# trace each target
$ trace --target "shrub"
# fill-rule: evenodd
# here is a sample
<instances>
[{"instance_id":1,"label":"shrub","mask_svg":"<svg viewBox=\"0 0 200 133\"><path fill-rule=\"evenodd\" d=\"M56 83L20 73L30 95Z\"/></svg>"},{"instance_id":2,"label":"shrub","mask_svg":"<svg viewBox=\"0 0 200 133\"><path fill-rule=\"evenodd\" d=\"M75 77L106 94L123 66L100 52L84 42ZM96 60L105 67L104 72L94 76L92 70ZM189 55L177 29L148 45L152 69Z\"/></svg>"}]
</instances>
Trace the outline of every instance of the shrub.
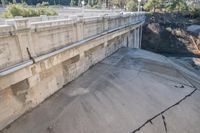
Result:
<instances>
[{"instance_id":1,"label":"shrub","mask_svg":"<svg viewBox=\"0 0 200 133\"><path fill-rule=\"evenodd\" d=\"M136 11L137 9L137 3L134 1L129 1L126 5L126 9L129 11Z\"/></svg>"},{"instance_id":2,"label":"shrub","mask_svg":"<svg viewBox=\"0 0 200 133\"><path fill-rule=\"evenodd\" d=\"M156 9L161 8L162 8L163 4L163 1L161 0L148 0L148 1L146 4L145 2L144 9L149 11L152 10L153 10L154 13Z\"/></svg>"},{"instance_id":3,"label":"shrub","mask_svg":"<svg viewBox=\"0 0 200 133\"><path fill-rule=\"evenodd\" d=\"M35 16L46 15L50 16L57 15L57 12L51 8L50 8L46 6L42 6L34 8L28 7L27 5L23 4L9 4L7 7L6 11L2 16L5 18L12 18L16 16L31 17Z\"/></svg>"},{"instance_id":4,"label":"shrub","mask_svg":"<svg viewBox=\"0 0 200 133\"><path fill-rule=\"evenodd\" d=\"M44 2L40 3L39 3L35 6L38 7L48 7L49 5L49 3L47 2L42 1Z\"/></svg>"},{"instance_id":5,"label":"shrub","mask_svg":"<svg viewBox=\"0 0 200 133\"><path fill-rule=\"evenodd\" d=\"M188 12L186 15L192 18L195 18L200 17L200 4L196 5L193 5L189 7Z\"/></svg>"},{"instance_id":6,"label":"shrub","mask_svg":"<svg viewBox=\"0 0 200 133\"><path fill-rule=\"evenodd\" d=\"M187 11L188 9L188 8L187 4L185 0L172 0L172 1L167 7L168 10L172 12L173 11L175 11L182 12L182 13Z\"/></svg>"},{"instance_id":7,"label":"shrub","mask_svg":"<svg viewBox=\"0 0 200 133\"><path fill-rule=\"evenodd\" d=\"M37 8L36 13L37 11L38 17L39 15L43 15L52 16L57 15L57 13L53 10L51 8L45 7L41 7L43 8Z\"/></svg>"}]
</instances>

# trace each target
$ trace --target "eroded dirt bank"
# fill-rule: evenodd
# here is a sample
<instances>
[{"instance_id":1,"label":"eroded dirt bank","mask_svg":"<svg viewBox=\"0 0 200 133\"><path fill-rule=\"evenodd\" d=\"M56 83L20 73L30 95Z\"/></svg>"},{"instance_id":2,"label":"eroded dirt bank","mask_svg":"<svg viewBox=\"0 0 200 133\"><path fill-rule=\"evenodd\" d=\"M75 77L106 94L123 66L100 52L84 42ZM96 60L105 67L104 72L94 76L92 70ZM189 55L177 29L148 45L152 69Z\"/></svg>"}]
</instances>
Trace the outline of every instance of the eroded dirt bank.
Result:
<instances>
[{"instance_id":1,"label":"eroded dirt bank","mask_svg":"<svg viewBox=\"0 0 200 133\"><path fill-rule=\"evenodd\" d=\"M154 13L156 14L148 14L147 17L146 22L143 29L143 33L142 46L143 49L166 55L166 56L171 57L172 57L178 61L181 61L187 63L197 70L200 70L200 19L198 18L193 19L187 18L177 14L170 14L166 13L164 14L158 13Z\"/></svg>"},{"instance_id":2,"label":"eroded dirt bank","mask_svg":"<svg viewBox=\"0 0 200 133\"><path fill-rule=\"evenodd\" d=\"M160 53L181 54L187 55L185 54L192 55L190 54L200 55L200 34L199 36L198 31L194 30L193 32L187 30L188 27L192 25L196 25L200 24L200 21L197 19L190 19L176 14L164 14L156 13L153 15L147 15L146 23L145 24L143 29L143 33L142 48L148 50Z\"/></svg>"}]
</instances>

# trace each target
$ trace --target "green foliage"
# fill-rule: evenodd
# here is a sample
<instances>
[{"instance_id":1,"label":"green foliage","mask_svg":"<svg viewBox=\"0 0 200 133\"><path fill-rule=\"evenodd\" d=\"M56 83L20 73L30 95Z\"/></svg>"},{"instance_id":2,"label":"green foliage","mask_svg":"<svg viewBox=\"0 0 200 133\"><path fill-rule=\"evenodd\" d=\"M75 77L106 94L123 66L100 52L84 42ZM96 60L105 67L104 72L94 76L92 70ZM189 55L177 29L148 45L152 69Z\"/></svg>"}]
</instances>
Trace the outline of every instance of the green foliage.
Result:
<instances>
[{"instance_id":1,"label":"green foliage","mask_svg":"<svg viewBox=\"0 0 200 133\"><path fill-rule=\"evenodd\" d=\"M42 6L35 8L28 7L27 5L23 4L9 4L7 7L6 11L3 15L3 17L8 18L12 18L16 16L31 17L35 16L46 15L50 16L57 15L57 12L51 8L50 8L46 6Z\"/></svg>"},{"instance_id":2,"label":"green foliage","mask_svg":"<svg viewBox=\"0 0 200 133\"><path fill-rule=\"evenodd\" d=\"M155 9L160 8L162 7L163 3L163 1L161 0L149 0L147 1L149 2L145 3L144 8L146 10L150 10L148 11L153 10L155 13Z\"/></svg>"},{"instance_id":3,"label":"green foliage","mask_svg":"<svg viewBox=\"0 0 200 133\"><path fill-rule=\"evenodd\" d=\"M172 12L173 11L184 12L188 10L188 7L185 0L173 0L172 3L167 6L167 9Z\"/></svg>"},{"instance_id":4,"label":"green foliage","mask_svg":"<svg viewBox=\"0 0 200 133\"><path fill-rule=\"evenodd\" d=\"M119 0L112 0L109 2L113 5L119 5Z\"/></svg>"},{"instance_id":5,"label":"green foliage","mask_svg":"<svg viewBox=\"0 0 200 133\"><path fill-rule=\"evenodd\" d=\"M136 11L137 9L137 3L134 1L129 1L126 5L126 9L129 11Z\"/></svg>"},{"instance_id":6,"label":"green foliage","mask_svg":"<svg viewBox=\"0 0 200 133\"><path fill-rule=\"evenodd\" d=\"M110 8L111 7L113 7L114 6L118 8L123 8L127 5L125 4L128 3L130 1L134 1L132 0L108 0Z\"/></svg>"},{"instance_id":7,"label":"green foliage","mask_svg":"<svg viewBox=\"0 0 200 133\"><path fill-rule=\"evenodd\" d=\"M189 17L194 18L200 17L200 4L195 4L197 5L190 5L187 12L186 11L184 15Z\"/></svg>"}]
</instances>

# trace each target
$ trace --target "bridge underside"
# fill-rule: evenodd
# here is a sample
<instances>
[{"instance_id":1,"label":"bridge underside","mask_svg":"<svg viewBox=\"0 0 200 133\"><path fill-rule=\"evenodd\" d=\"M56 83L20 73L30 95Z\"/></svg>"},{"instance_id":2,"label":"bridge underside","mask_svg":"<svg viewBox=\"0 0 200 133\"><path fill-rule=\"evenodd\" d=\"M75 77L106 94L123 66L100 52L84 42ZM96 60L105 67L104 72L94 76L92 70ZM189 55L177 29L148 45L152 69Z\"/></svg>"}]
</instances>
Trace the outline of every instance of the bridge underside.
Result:
<instances>
[{"instance_id":1,"label":"bridge underside","mask_svg":"<svg viewBox=\"0 0 200 133\"><path fill-rule=\"evenodd\" d=\"M198 91L198 86L194 86L192 81L174 67L165 57L149 52L137 49L122 48L112 55L94 66L81 76L67 85L32 111L27 113L17 120L1 132L6 133L77 133L129 133L133 132L146 133L189 133L197 133L200 129L200 91Z\"/></svg>"}]
</instances>

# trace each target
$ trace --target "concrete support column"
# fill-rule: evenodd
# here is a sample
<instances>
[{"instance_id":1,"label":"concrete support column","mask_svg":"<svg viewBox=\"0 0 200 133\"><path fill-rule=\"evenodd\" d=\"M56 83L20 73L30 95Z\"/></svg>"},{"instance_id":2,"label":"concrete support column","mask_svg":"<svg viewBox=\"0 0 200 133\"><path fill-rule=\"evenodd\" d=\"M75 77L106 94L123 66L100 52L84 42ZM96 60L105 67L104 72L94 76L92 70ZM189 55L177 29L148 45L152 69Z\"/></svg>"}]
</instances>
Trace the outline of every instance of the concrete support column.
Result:
<instances>
[{"instance_id":1,"label":"concrete support column","mask_svg":"<svg viewBox=\"0 0 200 133\"><path fill-rule=\"evenodd\" d=\"M141 24L140 29L140 35L139 39L140 37L139 48L141 48L142 42L142 28L143 28Z\"/></svg>"},{"instance_id":2,"label":"concrete support column","mask_svg":"<svg viewBox=\"0 0 200 133\"><path fill-rule=\"evenodd\" d=\"M132 36L134 36L133 40L134 44L133 43L133 48L140 48L140 30L141 29L138 28L134 29L134 35Z\"/></svg>"},{"instance_id":3,"label":"concrete support column","mask_svg":"<svg viewBox=\"0 0 200 133\"><path fill-rule=\"evenodd\" d=\"M138 28L134 29L134 48L137 48L137 29Z\"/></svg>"},{"instance_id":4,"label":"concrete support column","mask_svg":"<svg viewBox=\"0 0 200 133\"><path fill-rule=\"evenodd\" d=\"M136 48L140 48L140 28L137 28L137 43Z\"/></svg>"},{"instance_id":5,"label":"concrete support column","mask_svg":"<svg viewBox=\"0 0 200 133\"><path fill-rule=\"evenodd\" d=\"M127 47L132 48L134 48L134 31L130 31L129 33L128 31L128 37L127 35L128 39L127 37L128 44L127 42Z\"/></svg>"}]
</instances>

